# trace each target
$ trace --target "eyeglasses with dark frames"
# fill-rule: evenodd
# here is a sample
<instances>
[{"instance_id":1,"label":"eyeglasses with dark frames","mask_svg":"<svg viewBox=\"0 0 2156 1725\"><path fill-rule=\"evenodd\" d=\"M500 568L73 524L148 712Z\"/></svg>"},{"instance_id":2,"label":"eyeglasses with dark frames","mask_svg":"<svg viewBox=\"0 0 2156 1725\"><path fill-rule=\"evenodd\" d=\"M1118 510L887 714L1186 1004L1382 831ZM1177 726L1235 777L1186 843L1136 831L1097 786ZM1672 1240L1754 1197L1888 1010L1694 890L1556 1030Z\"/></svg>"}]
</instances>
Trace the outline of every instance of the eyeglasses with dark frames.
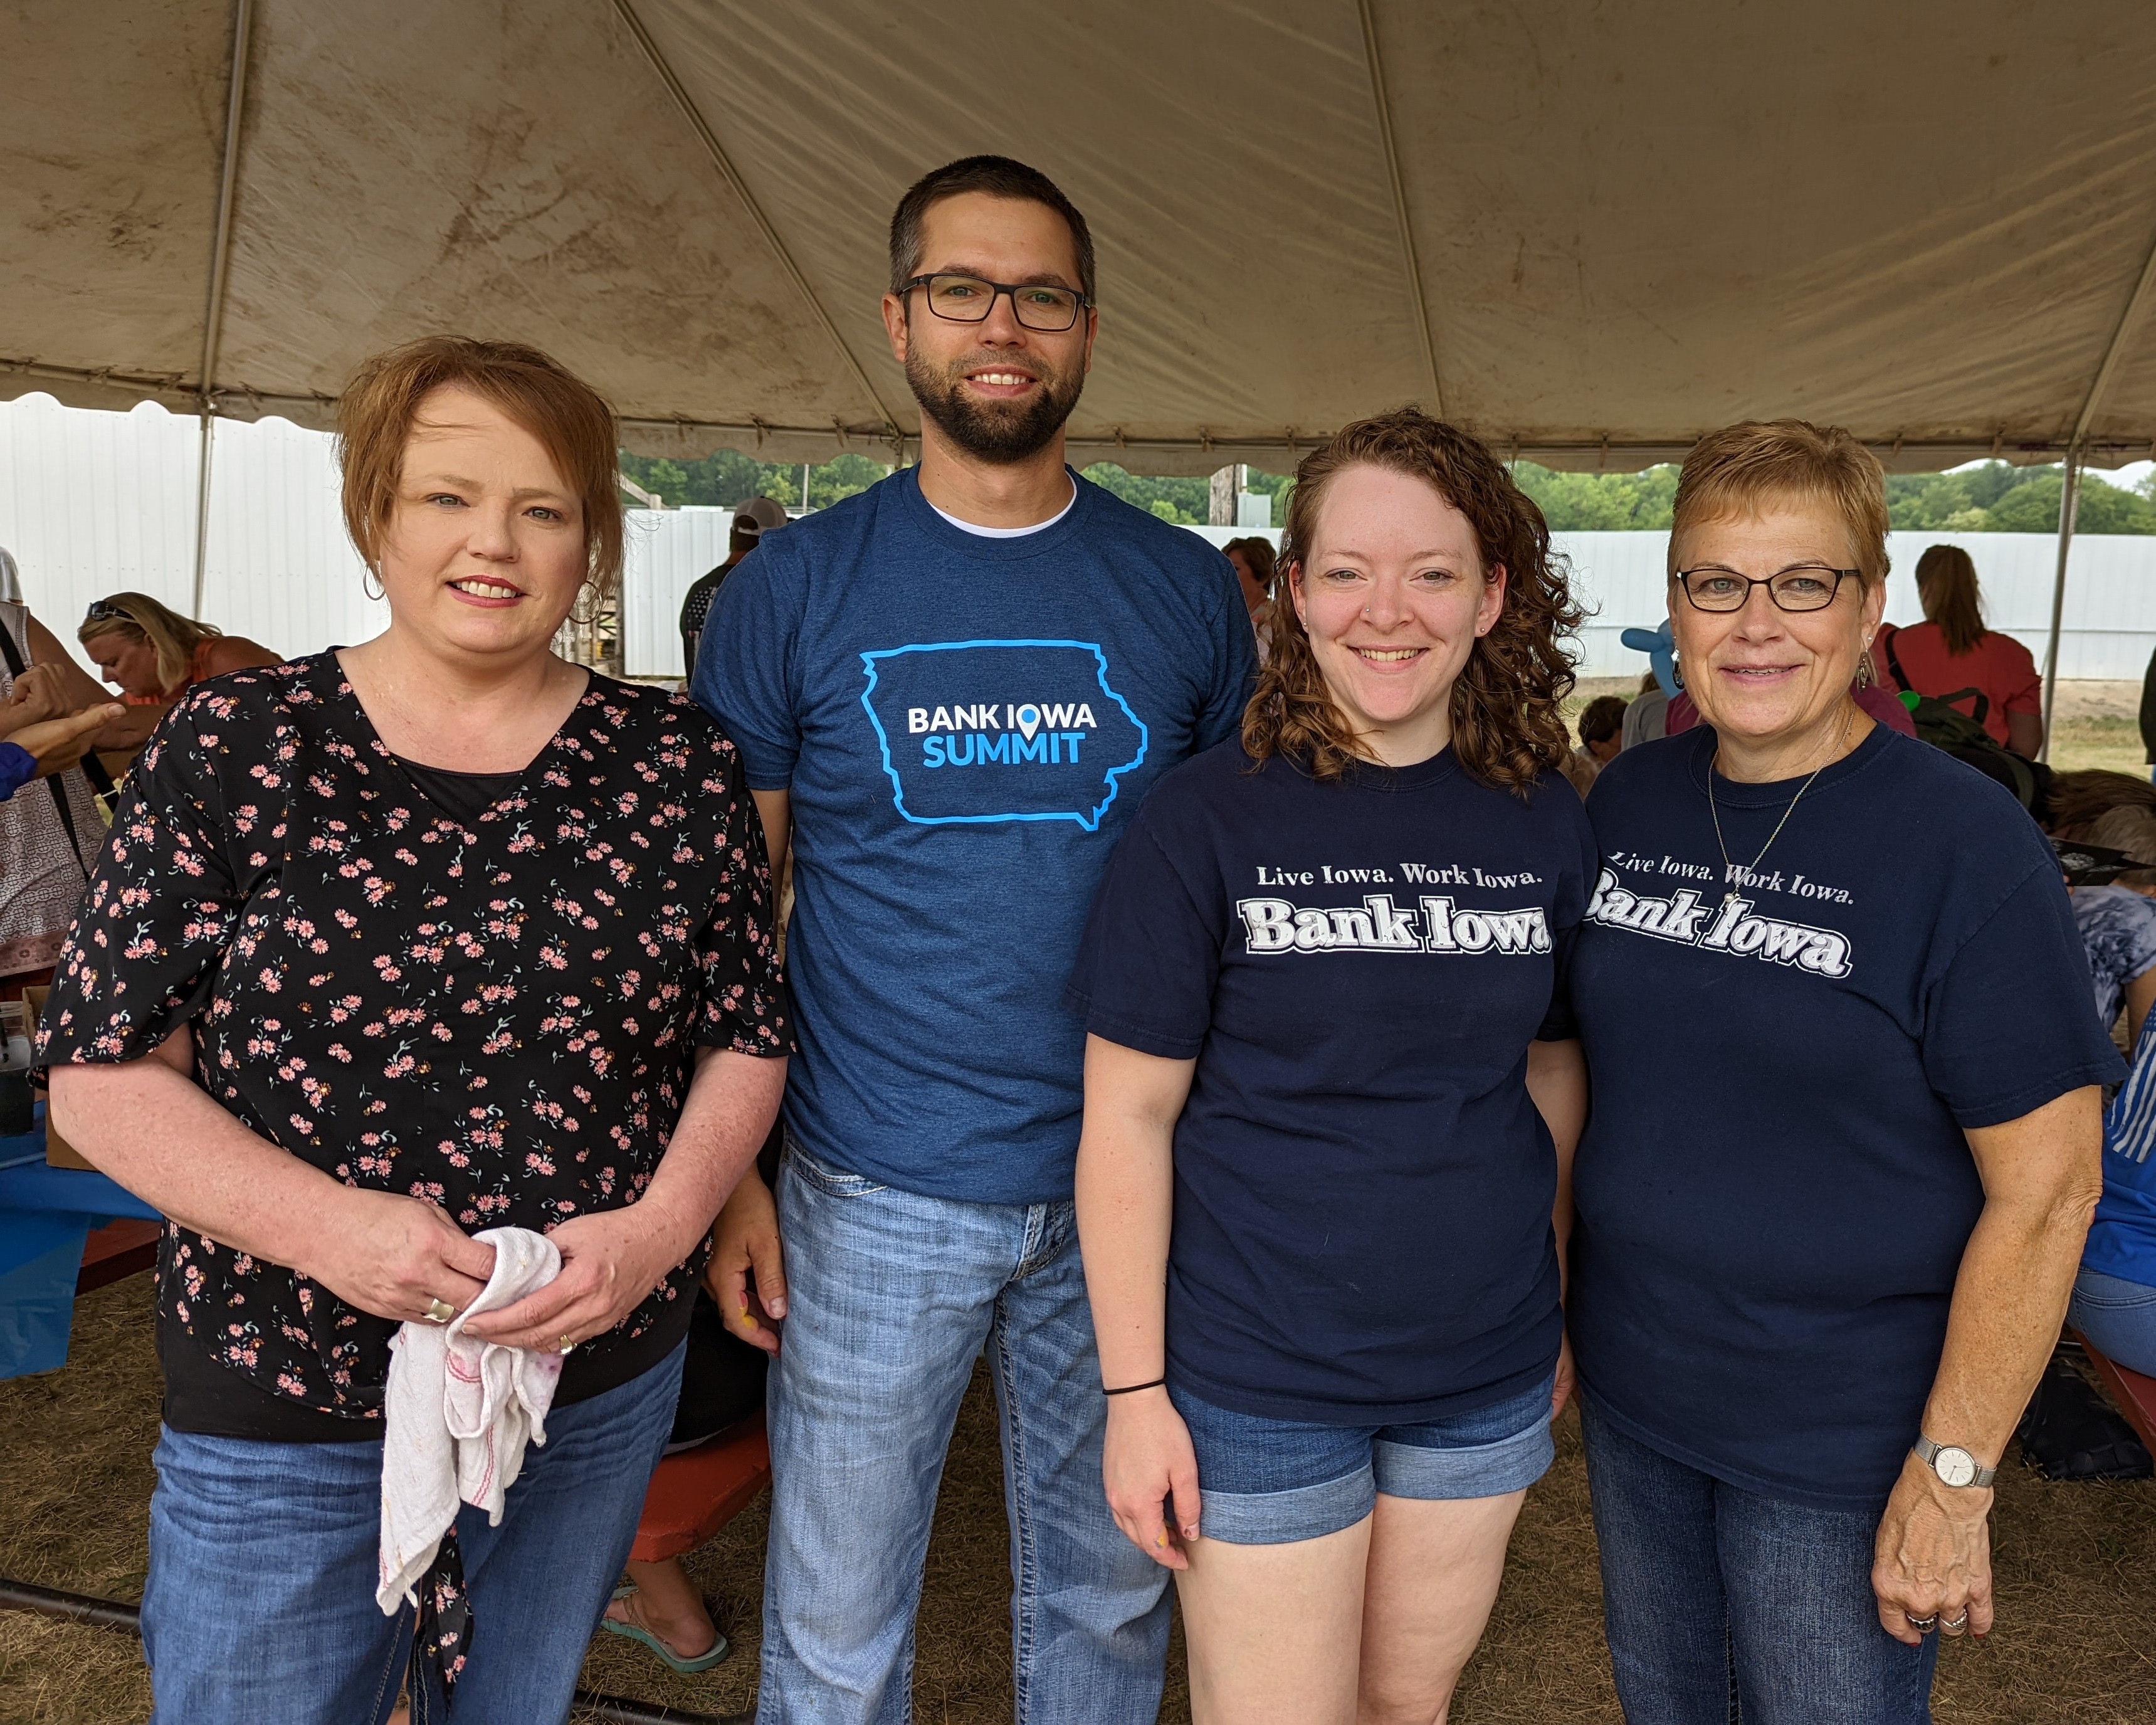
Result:
<instances>
[{"instance_id":1,"label":"eyeglasses with dark frames","mask_svg":"<svg viewBox=\"0 0 2156 1725\"><path fill-rule=\"evenodd\" d=\"M1017 321L1022 326L1040 332L1063 332L1073 328L1081 312L1094 304L1088 295L1055 285L997 283L966 275L946 272L916 276L906 284L906 289L924 288L929 310L942 320L978 324L989 318L996 298L1009 295Z\"/></svg>"},{"instance_id":2,"label":"eyeglasses with dark frames","mask_svg":"<svg viewBox=\"0 0 2156 1725\"><path fill-rule=\"evenodd\" d=\"M106 600L100 599L90 603L85 613L85 622L94 622L115 619L132 621L126 612L118 606Z\"/></svg>"},{"instance_id":3,"label":"eyeglasses with dark frames","mask_svg":"<svg viewBox=\"0 0 2156 1725\"><path fill-rule=\"evenodd\" d=\"M1674 578L1693 608L1707 613L1729 614L1744 609L1755 588L1766 587L1773 603L1784 613L1799 614L1824 610L1833 604L1843 580L1861 576L1857 569L1837 569L1818 564L1799 564L1766 578L1750 578L1727 568L1710 565L1676 572Z\"/></svg>"}]
</instances>

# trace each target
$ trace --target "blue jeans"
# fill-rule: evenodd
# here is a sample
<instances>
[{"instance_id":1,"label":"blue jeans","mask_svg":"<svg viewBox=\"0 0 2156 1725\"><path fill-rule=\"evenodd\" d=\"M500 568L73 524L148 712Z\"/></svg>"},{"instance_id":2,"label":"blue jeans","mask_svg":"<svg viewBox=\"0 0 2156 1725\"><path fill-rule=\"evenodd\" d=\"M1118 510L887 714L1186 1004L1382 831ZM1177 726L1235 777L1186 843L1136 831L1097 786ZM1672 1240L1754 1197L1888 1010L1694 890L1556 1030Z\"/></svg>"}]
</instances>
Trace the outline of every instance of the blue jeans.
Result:
<instances>
[{"instance_id":1,"label":"blue jeans","mask_svg":"<svg viewBox=\"0 0 2156 1725\"><path fill-rule=\"evenodd\" d=\"M1628 1725L1928 1725L1937 1636L1912 1650L1881 1629L1870 1581L1876 1514L1815 1509L1743 1491L1668 1457L1620 1432L1582 1398L1588 1475L1604 1584L1605 1627L1620 1698Z\"/></svg>"},{"instance_id":2,"label":"blue jeans","mask_svg":"<svg viewBox=\"0 0 2156 1725\"><path fill-rule=\"evenodd\" d=\"M2077 1276L2069 1311L2069 1322L2100 1353L2128 1370L2156 1377L2156 1288L2084 1268Z\"/></svg>"},{"instance_id":3,"label":"blue jeans","mask_svg":"<svg viewBox=\"0 0 2156 1725\"><path fill-rule=\"evenodd\" d=\"M393 1619L376 1605L382 1443L312 1444L239 1440L164 1430L154 1455L160 1479L151 1502L149 1574L141 1618L153 1692L152 1725L381 1725L393 1707L410 1658L414 1613L408 1604ZM583 1657L632 1547L644 1492L670 1427L684 1357L679 1348L663 1363L615 1389L549 1414L546 1446L528 1450L498 1528L467 1505L456 1522L474 1626L469 1657L448 1710L423 1660L413 1671L413 1722L449 1719L456 1725L542 1725L566 1719Z\"/></svg>"},{"instance_id":4,"label":"blue jeans","mask_svg":"<svg viewBox=\"0 0 2156 1725\"><path fill-rule=\"evenodd\" d=\"M999 1407L1014 1587L1012 1603L1016 1725L1152 1725L1159 1704L1168 1630L1168 1574L1124 1538L1107 1510L1101 1468L1106 1416L1070 1203L980 1204L912 1194L824 1166L790 1143L777 1193L790 1299L781 1349L769 1383L767 1418L774 1472L757 1716L759 1725L904 1725L910 1718L914 1624L938 1484L961 1399L985 1343Z\"/></svg>"},{"instance_id":5,"label":"blue jeans","mask_svg":"<svg viewBox=\"0 0 2156 1725\"><path fill-rule=\"evenodd\" d=\"M1186 1424L1197 1463L1203 1533L1230 1544L1283 1544L1322 1538L1354 1525L1373 1512L1378 1494L1428 1502L1502 1496L1528 1488L1546 1472L1555 1457L1550 1415L1553 1380L1496 1404L1429 1423L1381 1426L1321 1424L1247 1414L1224 1409L1170 1384L1170 1398Z\"/></svg>"}]
</instances>

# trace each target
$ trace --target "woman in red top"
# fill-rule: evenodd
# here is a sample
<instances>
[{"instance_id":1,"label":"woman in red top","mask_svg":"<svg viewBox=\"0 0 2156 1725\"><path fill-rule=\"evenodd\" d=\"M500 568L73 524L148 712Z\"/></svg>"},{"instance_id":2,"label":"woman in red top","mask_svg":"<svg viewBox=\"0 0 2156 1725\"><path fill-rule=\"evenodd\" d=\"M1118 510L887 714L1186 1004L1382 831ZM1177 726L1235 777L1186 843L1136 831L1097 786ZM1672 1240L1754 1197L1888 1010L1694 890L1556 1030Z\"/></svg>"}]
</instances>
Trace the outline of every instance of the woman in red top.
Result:
<instances>
[{"instance_id":1,"label":"woman in red top","mask_svg":"<svg viewBox=\"0 0 2156 1725\"><path fill-rule=\"evenodd\" d=\"M105 680L117 687L129 713L100 730L95 744L100 750L132 751L144 742L172 706L195 683L232 671L277 665L280 656L249 639L226 635L212 625L180 616L147 594L123 593L92 603L77 637Z\"/></svg>"},{"instance_id":2,"label":"woman in red top","mask_svg":"<svg viewBox=\"0 0 2156 1725\"><path fill-rule=\"evenodd\" d=\"M2042 742L2041 681L2031 655L2018 639L1984 628L1979 583L1972 558L1961 547L1943 544L1929 547L1918 561L1916 576L1926 622L1898 629L1885 639L1890 668L1904 687L1928 696L1948 697L1974 689L1984 697L1984 725L1992 739L2026 758L2035 758ZM1957 703L1965 713L1972 710L1969 703Z\"/></svg>"}]
</instances>

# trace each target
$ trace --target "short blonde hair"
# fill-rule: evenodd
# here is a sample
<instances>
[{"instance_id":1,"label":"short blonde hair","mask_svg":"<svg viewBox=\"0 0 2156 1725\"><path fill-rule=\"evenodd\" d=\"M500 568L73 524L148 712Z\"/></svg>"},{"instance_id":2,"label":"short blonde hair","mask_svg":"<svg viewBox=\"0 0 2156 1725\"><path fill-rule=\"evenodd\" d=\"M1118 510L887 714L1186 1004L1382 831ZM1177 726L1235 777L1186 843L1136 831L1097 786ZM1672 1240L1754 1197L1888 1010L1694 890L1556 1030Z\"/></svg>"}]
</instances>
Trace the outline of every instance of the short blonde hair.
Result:
<instances>
[{"instance_id":1,"label":"short blonde hair","mask_svg":"<svg viewBox=\"0 0 2156 1725\"><path fill-rule=\"evenodd\" d=\"M342 511L351 539L370 568L377 567L382 536L393 513L405 449L424 398L439 387L464 387L492 403L541 443L582 505L589 582L603 594L614 591L622 569L624 520L618 478L618 426L613 408L602 396L544 352L525 345L436 335L403 344L362 362L339 401L337 449L342 478Z\"/></svg>"},{"instance_id":2,"label":"short blonde hair","mask_svg":"<svg viewBox=\"0 0 2156 1725\"><path fill-rule=\"evenodd\" d=\"M106 597L92 606L93 614L78 629L78 641L84 644L113 634L154 649L161 689L169 691L182 688L189 679L196 651L203 641L222 635L217 627L179 615L153 598L139 593L125 592Z\"/></svg>"},{"instance_id":3,"label":"short blonde hair","mask_svg":"<svg viewBox=\"0 0 2156 1725\"><path fill-rule=\"evenodd\" d=\"M1881 465L1847 429L1793 419L1743 422L1708 434L1695 444L1683 463L1672 505L1671 574L1675 576L1676 539L1691 526L1756 512L1779 501L1824 501L1836 511L1848 531L1861 580L1867 589L1884 583L1890 567L1887 542L1890 526Z\"/></svg>"}]
</instances>

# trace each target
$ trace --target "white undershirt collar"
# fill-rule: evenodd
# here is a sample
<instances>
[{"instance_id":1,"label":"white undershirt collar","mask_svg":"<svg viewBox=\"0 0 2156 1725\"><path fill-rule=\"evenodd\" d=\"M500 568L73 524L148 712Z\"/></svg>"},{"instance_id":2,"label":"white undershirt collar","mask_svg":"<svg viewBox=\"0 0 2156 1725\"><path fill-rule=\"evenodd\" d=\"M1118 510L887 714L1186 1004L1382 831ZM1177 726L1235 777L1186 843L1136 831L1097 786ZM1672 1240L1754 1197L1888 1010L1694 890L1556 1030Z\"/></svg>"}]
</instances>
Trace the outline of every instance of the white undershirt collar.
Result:
<instances>
[{"instance_id":1,"label":"white undershirt collar","mask_svg":"<svg viewBox=\"0 0 2156 1725\"><path fill-rule=\"evenodd\" d=\"M990 527L964 521L930 503L929 506L945 521L955 527L973 536L993 539L1013 539L1042 532L1060 522L1075 506L1077 498L1077 488L1074 480L1070 501L1052 517L1041 522L1019 527Z\"/></svg>"}]
</instances>

